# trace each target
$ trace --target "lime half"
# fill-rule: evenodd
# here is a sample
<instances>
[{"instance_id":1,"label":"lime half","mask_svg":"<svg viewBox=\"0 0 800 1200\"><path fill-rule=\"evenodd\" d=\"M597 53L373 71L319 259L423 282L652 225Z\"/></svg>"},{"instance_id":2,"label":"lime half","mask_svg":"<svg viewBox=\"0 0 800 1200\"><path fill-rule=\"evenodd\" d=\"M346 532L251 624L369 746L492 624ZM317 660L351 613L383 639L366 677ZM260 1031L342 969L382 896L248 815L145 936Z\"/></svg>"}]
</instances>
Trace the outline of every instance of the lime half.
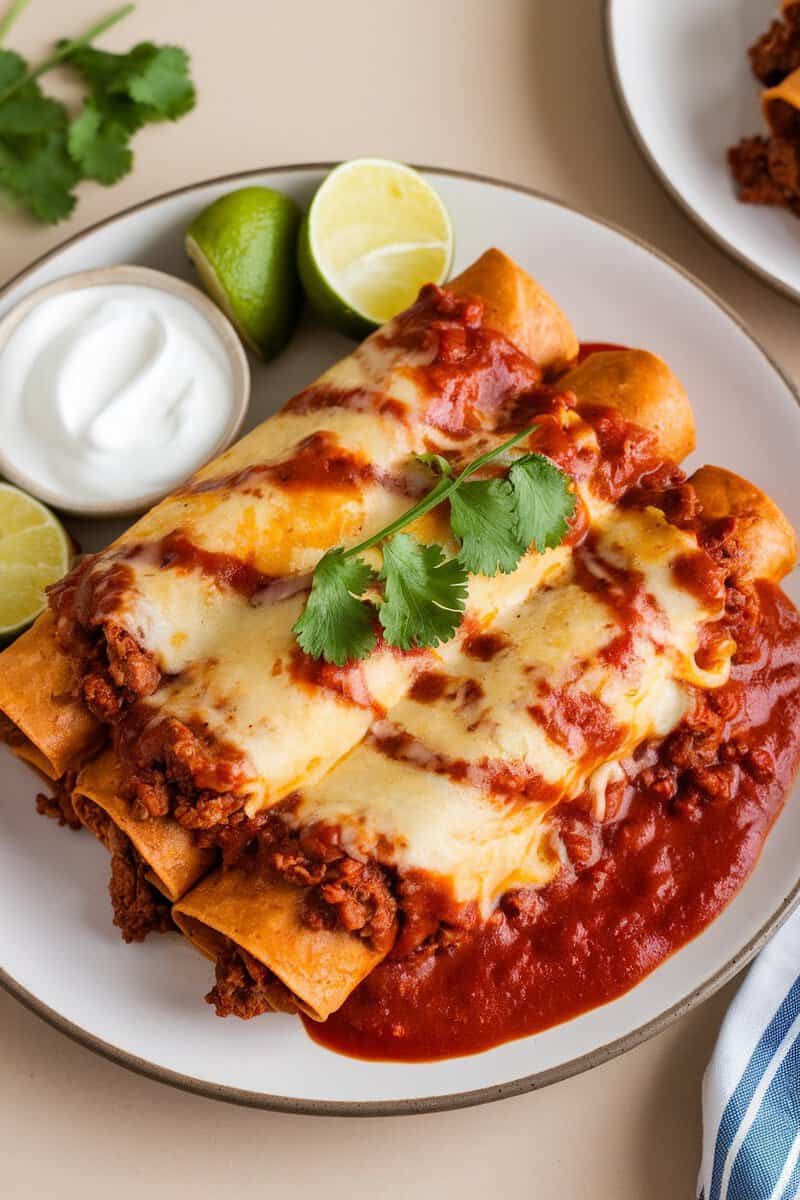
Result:
<instances>
[{"instance_id":1,"label":"lime half","mask_svg":"<svg viewBox=\"0 0 800 1200\"><path fill-rule=\"evenodd\" d=\"M51 511L26 493L6 483L0 483L0 639L7 639L20 632L40 614L46 603L45 588L64 576L70 566L71 548L67 533Z\"/></svg>"},{"instance_id":2,"label":"lime half","mask_svg":"<svg viewBox=\"0 0 800 1200\"><path fill-rule=\"evenodd\" d=\"M230 319L245 342L262 358L272 358L285 346L293 331L299 314L302 296L296 268L296 245L301 212L291 198L268 188L254 186L239 189L219 198L196 217L187 230L185 245L206 291Z\"/></svg>"},{"instance_id":3,"label":"lime half","mask_svg":"<svg viewBox=\"0 0 800 1200\"><path fill-rule=\"evenodd\" d=\"M360 338L413 303L422 284L443 283L448 277L453 255L453 234L449 214L435 189L413 169L402 164L380 159L360 159L340 164L325 178L315 195L300 231L298 258L301 279L309 301L322 318L342 332Z\"/></svg>"}]
</instances>

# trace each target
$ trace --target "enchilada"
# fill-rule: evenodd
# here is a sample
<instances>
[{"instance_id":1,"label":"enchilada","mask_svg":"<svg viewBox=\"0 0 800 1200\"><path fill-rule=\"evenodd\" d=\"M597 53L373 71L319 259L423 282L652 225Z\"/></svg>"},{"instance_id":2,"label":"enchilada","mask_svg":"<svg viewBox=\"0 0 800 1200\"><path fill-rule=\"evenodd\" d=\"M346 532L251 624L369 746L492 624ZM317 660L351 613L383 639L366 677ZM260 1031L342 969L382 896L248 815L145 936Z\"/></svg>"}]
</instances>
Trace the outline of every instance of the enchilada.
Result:
<instances>
[{"instance_id":1,"label":"enchilada","mask_svg":"<svg viewBox=\"0 0 800 1200\"><path fill-rule=\"evenodd\" d=\"M541 375L574 358L578 345L567 320L544 291L498 251L490 251L445 293L432 294L375 336L133 527L108 553L85 560L56 592L53 610L0 658L0 707L11 724L5 734L13 750L55 779L79 767L111 733L116 760L103 773L89 766L78 803L96 833L102 825L96 807L127 837L140 874L148 867L155 880L171 879L164 893L173 900L195 881L194 864L178 879L173 853L176 840L172 809L190 829L229 815L254 795L268 804L307 777L318 775L363 734L377 706L391 703L406 685L415 662L384 650L357 671L327 670L299 655L291 633L311 568L332 539L353 537L404 508L427 475L412 456L434 444L464 447L493 423L493 406L541 386ZM191 787L193 805L182 805L160 762L165 753ZM539 360L534 362L503 336L504 328ZM166 827L164 837L141 836L148 823ZM235 737L227 736L231 707L237 708ZM466 286L485 300L455 299ZM491 309L492 327L481 321L482 302ZM296 731L312 725L314 737L299 739ZM178 863L194 861L186 847ZM115 788L124 774L124 796Z\"/></svg>"},{"instance_id":2,"label":"enchilada","mask_svg":"<svg viewBox=\"0 0 800 1200\"><path fill-rule=\"evenodd\" d=\"M321 1039L355 1053L404 1058L468 1051L532 1030L617 994L713 917L750 868L797 765L800 636L794 611L775 586L797 556L794 535L775 506L751 484L713 467L687 481L676 464L694 447L694 423L685 393L664 362L645 351L603 346L581 356L567 320L537 286L497 252L491 252L444 292L426 288L417 304L146 517L107 552L84 563L54 593L53 612L19 653L49 644L48 667L71 681L64 691L46 683L32 714L25 714L11 652L0 660L0 703L13 723L14 748L54 774L78 768L104 738L111 747L80 769L71 803L118 863L114 919L132 940L171 919L216 966L210 999L221 1016L299 1009ZM317 561L333 543L352 544L409 507L428 478L414 455L437 453L454 469L513 434L531 429L517 451L542 453L568 476L577 504L563 544L525 557L506 575L470 577L464 621L450 642L399 652L382 641L364 661L335 668L301 653L292 633ZM445 513L433 511L415 531L455 550ZM64 749L47 731L63 709L80 732ZM715 839L707 895L695 827ZM625 915L634 912L647 947L638 960L625 930ZM788 714L789 729L779 731L778 705ZM596 948L579 930L596 929Z\"/></svg>"},{"instance_id":3,"label":"enchilada","mask_svg":"<svg viewBox=\"0 0 800 1200\"><path fill-rule=\"evenodd\" d=\"M271 1009L269 987L284 984L283 1008L298 979L285 975L286 939L277 948L258 926L271 920L270 879L285 908L288 880L295 883L294 918L308 940L323 927L329 956L360 939L382 963L315 1037L355 1053L403 1058L471 1050L532 1030L591 1004L591 984L531 998L522 974L507 994L492 983L497 938L511 940L533 974L532 947L567 895L590 902L578 879L613 875L625 832L662 824L661 888L682 909L681 922L650 935L638 964L627 955L603 999L626 987L711 917L731 894L724 886L709 895L694 870L669 858L687 854L693 822L718 822L720 806L741 804L740 818L709 854L709 875L742 879L758 843L743 833L765 832L798 761L797 717L800 710L797 615L775 586L797 557L795 535L773 503L745 480L717 468L702 468L690 482L632 498L629 510L581 548L559 578L529 600L530 611L473 634L473 650L420 675L410 693L323 782L279 809L231 869L214 874L175 906L175 921L216 963L217 981L208 997L221 1015L251 1016ZM303 979L293 1001L313 1021L338 1009L342 992L360 981L355 973L332 994ZM379 864L389 902L359 887L358 871L365 864ZM620 920L620 895L599 902L591 922ZM753 708L767 721L748 729ZM440 1020L443 1003L454 1015L453 1023ZM788 728L780 738L780 705ZM507 945L499 961L514 958Z\"/></svg>"},{"instance_id":4,"label":"enchilada","mask_svg":"<svg viewBox=\"0 0 800 1200\"><path fill-rule=\"evenodd\" d=\"M14 666L21 642L0 659L0 703L34 753L50 745L66 722L77 725L77 737L55 750L52 773L73 765L109 732L126 778L126 795L98 802L113 819L122 799L138 820L176 819L188 829L215 829L252 814L322 776L405 691L420 665L420 654L401 655L385 646L364 663L342 670L315 663L299 652L291 631L303 603L309 570L332 539L356 538L405 507L426 476L411 452L436 448L456 460L520 427L537 424L526 448L547 453L573 477L585 509L603 506L664 449L682 455L693 440L693 422L681 387L657 357L636 351L609 357L609 373L578 370L569 390L541 384L541 372L558 370L575 356L577 343L565 317L535 283L497 251L490 251L445 293L428 292L412 310L384 329L136 525L105 554L86 560L54 593L56 647L49 615L26 636L24 671L36 671L43 682L32 719L22 711L25 701ZM478 615L514 605L570 551L566 547L528 557L513 576L471 580L470 611ZM480 301L451 297L465 287L481 294L495 327L486 327ZM502 326L538 357L541 367L503 336ZM47 686L53 672L70 673L69 686ZM426 527L441 533L441 521L432 513ZM662 429L646 429L658 411ZM157 878L165 864L149 861Z\"/></svg>"}]
</instances>

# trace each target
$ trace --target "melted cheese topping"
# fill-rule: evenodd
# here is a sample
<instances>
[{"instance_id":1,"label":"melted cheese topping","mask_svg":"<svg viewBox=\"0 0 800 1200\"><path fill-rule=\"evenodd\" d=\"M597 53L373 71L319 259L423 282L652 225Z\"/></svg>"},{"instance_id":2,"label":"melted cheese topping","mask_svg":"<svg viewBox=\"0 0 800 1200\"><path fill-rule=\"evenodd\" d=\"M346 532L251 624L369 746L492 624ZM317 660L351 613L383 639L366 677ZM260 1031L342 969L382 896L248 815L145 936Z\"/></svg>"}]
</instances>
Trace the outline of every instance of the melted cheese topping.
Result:
<instances>
[{"instance_id":1,"label":"melted cheese topping","mask_svg":"<svg viewBox=\"0 0 800 1200\"><path fill-rule=\"evenodd\" d=\"M321 474L318 484L304 480L302 486L282 486L259 468L288 462L309 436L324 434L329 444L376 472L401 479L414 448L405 424L374 412L332 408L320 412L276 414L197 476L193 487L219 481L223 486L177 493L160 504L125 535L121 543L150 542L179 527L199 548L242 556L265 575L282 576L310 571L326 548L343 542L353 544L401 514L411 502L406 494L355 474L352 482L333 487Z\"/></svg>"},{"instance_id":2,"label":"melted cheese topping","mask_svg":"<svg viewBox=\"0 0 800 1200\"><path fill-rule=\"evenodd\" d=\"M384 862L387 858L401 870L419 867L451 880L457 900L476 900L486 912L500 894L523 885L546 883L555 873L559 863L542 826L544 810L522 805L501 805L478 789L420 769L411 764L389 760L367 743L357 748L304 799L293 819L299 825L319 819L341 824L344 846L353 857L364 859L373 856L380 841Z\"/></svg>"},{"instance_id":3,"label":"melted cheese topping","mask_svg":"<svg viewBox=\"0 0 800 1200\"><path fill-rule=\"evenodd\" d=\"M364 737L375 716L374 707L391 710L403 696L419 667L418 656L405 657L384 649L347 672L360 703L325 687L298 679L291 666L298 649L291 630L306 601L306 591L282 599L236 596L196 572L164 570L145 553L129 561L135 571L136 591L126 597L126 608L118 617L140 645L155 652L165 681L145 703L160 715L201 721L212 735L237 747L247 760L247 779L242 789L247 795L250 814L279 800L287 792L316 780ZM529 555L513 575L470 580L469 611L491 615L520 603L530 591L562 569L571 551L563 546L544 555ZM433 662L454 651L456 642L428 653ZM435 538L440 530L428 528L424 536Z\"/></svg>"},{"instance_id":4,"label":"melted cheese topping","mask_svg":"<svg viewBox=\"0 0 800 1200\"><path fill-rule=\"evenodd\" d=\"M121 538L133 584L119 596L113 616L155 657L163 673L162 687L145 702L155 714L200 723L244 757L242 792L249 815L302 788L298 820L335 820L355 854L365 855L388 843L400 869L417 866L451 878L458 897L489 904L506 888L548 879L558 864L544 834L546 811L559 800L593 786L599 808L610 760L619 764L642 739L667 733L687 709L689 683L714 686L723 676L699 671L693 659L701 623L716 616L676 583L670 562L697 547L692 537L669 526L658 511L620 512L578 487L597 541L590 567L600 578L594 589L578 577L571 547L526 556L513 574L470 578L466 625L448 645L422 655L402 656L383 649L341 675L335 685L293 670L298 651L291 630L304 605L308 573L331 544L355 544L408 508L416 486L412 455L430 447L431 430L422 419L431 399L415 372L428 355L393 343L391 327L374 336L281 412L199 472L190 486L161 503ZM199 552L247 565L256 577L255 589L229 587L195 554L179 565L164 565L160 542L176 531ZM605 715L613 736L595 741L587 730L579 754L564 732L570 714L558 714L558 690L568 689L572 706ZM644 614L633 629L604 592L604 573L638 572ZM363 740L381 709L420 752L412 761L398 762ZM494 794L490 770L477 777L474 768L499 763L538 782L524 797ZM408 695L415 674L424 666L441 669L455 685L430 705ZM476 627L498 632L507 646L493 661L476 663L465 651L465 639ZM574 412L564 413L564 429L575 443L596 450L596 433ZM413 530L424 540L448 541L448 523L434 510ZM623 665L602 653L625 635L631 642ZM342 459L340 474L312 460L317 447ZM460 679L473 682L470 703L458 702ZM446 773L445 759L466 764L466 777ZM298 478L291 474L311 444L313 456ZM341 408L326 403L344 392L349 398Z\"/></svg>"},{"instance_id":5,"label":"melted cheese topping","mask_svg":"<svg viewBox=\"0 0 800 1200\"><path fill-rule=\"evenodd\" d=\"M376 716L368 698L379 697L382 705L389 706L401 697L408 683L410 663L388 652L376 654L364 662L353 685L354 701L291 675L291 663L297 647L290 629L301 612L305 595L260 607L241 604L221 606L219 621L205 625L205 632L213 635L205 648L190 634L171 649L171 663L178 669L147 702L160 714L203 723L215 737L231 743L246 757L247 779L238 790L249 797L247 808L250 815L300 786L318 779L363 736Z\"/></svg>"},{"instance_id":6,"label":"melted cheese topping","mask_svg":"<svg viewBox=\"0 0 800 1200\"><path fill-rule=\"evenodd\" d=\"M603 818L606 786L624 779L624 760L647 738L661 738L677 726L691 702L690 685L719 686L729 677L731 644L712 670L699 670L694 658L702 625L723 616L723 599L705 601L677 585L671 568L676 559L697 549L694 537L668 524L660 510L609 512L588 560L597 591L580 582L573 557L561 561L546 587L532 590L521 605L506 609L491 626L504 648L488 662L466 658L462 642L446 646L440 660L449 683L432 702L405 696L390 713L391 727L408 738L402 757L380 751L381 740L360 746L316 787L305 792L293 818L299 825L319 821L341 825L347 850L357 857L379 854L401 870L419 867L450 877L458 900L477 900L485 911L511 886L544 884L559 867L550 843L544 816L557 802L589 791L596 815ZM634 587L634 615L604 586L609 570L623 571ZM518 772L518 792L492 784L492 763ZM555 708L555 719L547 719L548 704Z\"/></svg>"},{"instance_id":7,"label":"melted cheese topping","mask_svg":"<svg viewBox=\"0 0 800 1200\"><path fill-rule=\"evenodd\" d=\"M430 486L430 472L414 463L414 452L429 449L432 431L421 419L431 399L415 372L431 356L393 343L390 325L330 369L290 407L278 413L197 473L190 486L163 501L131 528L111 550L129 548L124 561L132 573L132 586L118 597L113 615L156 660L166 679L146 705L161 715L202 722L213 736L236 747L246 759L244 790L251 813L318 779L364 736L378 709L391 709L407 690L420 661L383 650L358 667L358 686L374 706L297 678L290 665L296 647L291 629L303 607L308 574L331 544L354 545L405 511L414 500L390 483L409 480L412 491ZM569 560L569 546L528 556L514 574L469 580L468 611L473 622L485 623L521 601ZM190 548L241 561L264 578L264 588L248 596L217 582L213 561L205 572L200 561L165 567L160 541L178 531ZM274 467L290 467L310 438L323 436L327 447L365 468L361 476L335 487L322 469L316 481L313 469L294 484L282 484ZM455 554L447 517L434 509L409 530L423 541L438 541ZM574 413L566 413L565 422L577 440L596 444L594 432ZM298 593L282 597L268 580L299 577ZM348 395L346 407L328 406L331 397ZM439 449L447 450L448 438L436 433ZM366 555L379 568L378 550Z\"/></svg>"}]
</instances>

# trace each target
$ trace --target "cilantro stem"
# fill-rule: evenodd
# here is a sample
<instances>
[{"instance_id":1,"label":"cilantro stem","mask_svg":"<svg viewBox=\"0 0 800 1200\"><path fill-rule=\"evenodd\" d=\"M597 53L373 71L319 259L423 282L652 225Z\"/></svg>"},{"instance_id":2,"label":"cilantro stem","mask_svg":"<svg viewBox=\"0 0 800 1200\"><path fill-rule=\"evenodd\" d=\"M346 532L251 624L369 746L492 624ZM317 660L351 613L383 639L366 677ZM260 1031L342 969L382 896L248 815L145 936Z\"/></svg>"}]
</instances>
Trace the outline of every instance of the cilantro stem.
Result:
<instances>
[{"instance_id":1,"label":"cilantro stem","mask_svg":"<svg viewBox=\"0 0 800 1200\"><path fill-rule=\"evenodd\" d=\"M13 0L6 12L0 20L0 43L2 43L12 26L21 15L24 10L27 6L30 0Z\"/></svg>"},{"instance_id":2,"label":"cilantro stem","mask_svg":"<svg viewBox=\"0 0 800 1200\"><path fill-rule=\"evenodd\" d=\"M127 3L114 11L79 37L62 42L54 53L19 79L9 87L0 93L0 104L26 85L51 69L67 58L76 50L85 46L132 12L135 7L133 3ZM3 20L4 24L10 15L13 20L18 15L20 0L16 4ZM21 0L22 5L29 0Z\"/></svg>"},{"instance_id":3,"label":"cilantro stem","mask_svg":"<svg viewBox=\"0 0 800 1200\"><path fill-rule=\"evenodd\" d=\"M488 463L527 437L537 428L533 425L477 458L467 465L456 478L442 478L425 497L399 517L376 533L355 546L344 551L343 558L348 559L357 555L386 539L421 517L450 496L472 475Z\"/></svg>"}]
</instances>

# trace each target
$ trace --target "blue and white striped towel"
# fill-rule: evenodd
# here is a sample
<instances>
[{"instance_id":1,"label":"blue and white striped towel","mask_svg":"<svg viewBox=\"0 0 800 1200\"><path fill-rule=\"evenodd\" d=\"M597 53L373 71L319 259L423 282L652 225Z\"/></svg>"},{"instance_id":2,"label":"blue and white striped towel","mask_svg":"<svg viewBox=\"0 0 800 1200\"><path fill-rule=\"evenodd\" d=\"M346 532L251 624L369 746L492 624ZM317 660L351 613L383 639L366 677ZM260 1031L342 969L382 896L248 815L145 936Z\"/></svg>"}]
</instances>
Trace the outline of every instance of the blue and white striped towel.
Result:
<instances>
[{"instance_id":1,"label":"blue and white striped towel","mask_svg":"<svg viewBox=\"0 0 800 1200\"><path fill-rule=\"evenodd\" d=\"M725 1018L703 1085L703 1157L698 1185L699 1200L798 1200L800 1196L800 910L796 911L755 961Z\"/></svg>"}]
</instances>

